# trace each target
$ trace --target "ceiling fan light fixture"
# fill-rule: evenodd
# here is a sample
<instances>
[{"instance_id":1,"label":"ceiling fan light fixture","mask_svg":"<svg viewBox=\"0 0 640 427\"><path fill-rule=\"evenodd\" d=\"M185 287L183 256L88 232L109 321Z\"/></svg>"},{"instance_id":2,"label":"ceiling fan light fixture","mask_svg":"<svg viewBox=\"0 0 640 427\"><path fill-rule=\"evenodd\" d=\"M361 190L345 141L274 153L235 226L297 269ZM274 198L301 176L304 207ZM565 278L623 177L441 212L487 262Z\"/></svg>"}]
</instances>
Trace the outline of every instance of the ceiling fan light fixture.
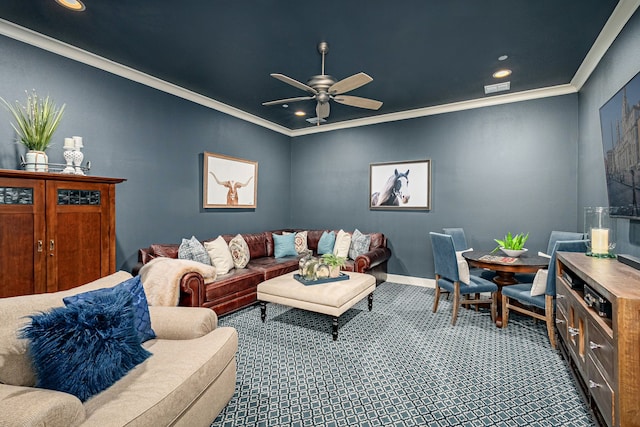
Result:
<instances>
[{"instance_id":1,"label":"ceiling fan light fixture","mask_svg":"<svg viewBox=\"0 0 640 427\"><path fill-rule=\"evenodd\" d=\"M512 74L512 70L508 69L501 69L495 72L494 72L492 76L495 78L502 78L510 76Z\"/></svg>"},{"instance_id":2,"label":"ceiling fan light fixture","mask_svg":"<svg viewBox=\"0 0 640 427\"><path fill-rule=\"evenodd\" d=\"M79 0L55 0L57 3L66 8L75 11L83 11L86 9L84 4Z\"/></svg>"}]
</instances>

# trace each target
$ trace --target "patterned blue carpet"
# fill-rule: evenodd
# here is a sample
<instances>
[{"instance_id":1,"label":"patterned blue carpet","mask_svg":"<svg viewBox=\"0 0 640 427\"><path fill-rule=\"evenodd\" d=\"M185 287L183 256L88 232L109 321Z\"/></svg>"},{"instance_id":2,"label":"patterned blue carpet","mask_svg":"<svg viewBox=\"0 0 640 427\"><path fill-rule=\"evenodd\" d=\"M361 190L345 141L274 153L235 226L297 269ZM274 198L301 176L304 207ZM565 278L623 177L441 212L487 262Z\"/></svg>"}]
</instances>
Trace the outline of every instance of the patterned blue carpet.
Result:
<instances>
[{"instance_id":1,"label":"patterned blue carpet","mask_svg":"<svg viewBox=\"0 0 640 427\"><path fill-rule=\"evenodd\" d=\"M376 288L372 311L368 312L366 298L341 317L338 341L331 340L331 317L268 303L266 324L261 322L259 306L255 306L220 318L220 326L234 326L239 333L238 369L236 391L231 401L211 426L593 426L593 421L582 401L561 356L550 348L544 323L511 312L508 329L495 328L487 311L460 310L456 327L451 325L451 304L443 297L437 314L431 312L434 294L433 289L386 282Z\"/></svg>"}]
</instances>

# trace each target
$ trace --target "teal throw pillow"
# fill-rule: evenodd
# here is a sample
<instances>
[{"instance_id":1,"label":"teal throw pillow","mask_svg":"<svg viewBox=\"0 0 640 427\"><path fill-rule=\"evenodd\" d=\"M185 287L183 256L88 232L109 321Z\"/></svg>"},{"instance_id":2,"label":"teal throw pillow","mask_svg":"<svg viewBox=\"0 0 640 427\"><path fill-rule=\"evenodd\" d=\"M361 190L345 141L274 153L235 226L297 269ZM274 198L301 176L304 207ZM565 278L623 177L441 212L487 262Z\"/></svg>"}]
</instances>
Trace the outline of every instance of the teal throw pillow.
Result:
<instances>
[{"instance_id":1,"label":"teal throw pillow","mask_svg":"<svg viewBox=\"0 0 640 427\"><path fill-rule=\"evenodd\" d=\"M336 237L334 231L328 232L325 231L319 240L318 245L317 253L321 255L322 254L332 254L335 243Z\"/></svg>"},{"instance_id":2,"label":"teal throw pillow","mask_svg":"<svg viewBox=\"0 0 640 427\"><path fill-rule=\"evenodd\" d=\"M20 332L20 337L29 340L28 348L36 374L36 387L60 391L74 395L84 402L92 396L108 388L132 369L149 357L151 353L141 346L134 324L134 310L132 302L132 294L123 288L117 288L112 292L96 294L93 299L71 303L64 307L56 307L47 312L31 315L31 323L26 325Z\"/></svg>"},{"instance_id":3,"label":"teal throw pillow","mask_svg":"<svg viewBox=\"0 0 640 427\"><path fill-rule=\"evenodd\" d=\"M295 246L295 234L291 234L281 235L273 233L274 247L274 254L275 258L280 258L290 256L298 256Z\"/></svg>"},{"instance_id":4,"label":"teal throw pillow","mask_svg":"<svg viewBox=\"0 0 640 427\"><path fill-rule=\"evenodd\" d=\"M129 292L132 296L132 300L134 312L134 324L141 343L156 338L155 333L151 327L151 323L148 304L140 276L138 275L123 282L112 288L103 288L63 298L64 305L75 304L82 302L90 302L100 295L111 293L119 289L123 289Z\"/></svg>"}]
</instances>

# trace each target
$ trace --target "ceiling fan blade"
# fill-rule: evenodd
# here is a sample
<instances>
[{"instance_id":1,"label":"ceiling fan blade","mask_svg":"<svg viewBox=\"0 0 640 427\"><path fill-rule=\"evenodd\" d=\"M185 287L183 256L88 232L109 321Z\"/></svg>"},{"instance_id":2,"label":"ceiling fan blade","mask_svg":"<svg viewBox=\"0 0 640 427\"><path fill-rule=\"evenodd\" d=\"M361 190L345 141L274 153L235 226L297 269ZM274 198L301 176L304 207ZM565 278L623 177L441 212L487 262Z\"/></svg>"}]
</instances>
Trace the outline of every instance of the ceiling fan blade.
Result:
<instances>
[{"instance_id":1,"label":"ceiling fan blade","mask_svg":"<svg viewBox=\"0 0 640 427\"><path fill-rule=\"evenodd\" d=\"M339 103L346 105L362 108L374 110L378 110L383 104L383 102L366 98L356 97L354 96L341 95L333 97L333 100Z\"/></svg>"},{"instance_id":2,"label":"ceiling fan blade","mask_svg":"<svg viewBox=\"0 0 640 427\"><path fill-rule=\"evenodd\" d=\"M283 99L266 102L263 102L262 105L266 106L282 104L294 102L307 100L311 100L315 98L315 96L307 96L305 97L298 97Z\"/></svg>"},{"instance_id":3,"label":"ceiling fan blade","mask_svg":"<svg viewBox=\"0 0 640 427\"><path fill-rule=\"evenodd\" d=\"M330 111L330 107L328 102L323 103L319 102L318 101L316 108L316 115L320 120L325 118L329 116Z\"/></svg>"},{"instance_id":4,"label":"ceiling fan blade","mask_svg":"<svg viewBox=\"0 0 640 427\"><path fill-rule=\"evenodd\" d=\"M333 95L345 93L360 87L374 80L368 75L366 73L360 72L337 82L330 87L328 91L331 95Z\"/></svg>"},{"instance_id":5,"label":"ceiling fan blade","mask_svg":"<svg viewBox=\"0 0 640 427\"><path fill-rule=\"evenodd\" d=\"M315 95L318 93L316 90L309 86L285 75L276 73L272 73L271 76L281 81L297 88L311 93Z\"/></svg>"}]
</instances>

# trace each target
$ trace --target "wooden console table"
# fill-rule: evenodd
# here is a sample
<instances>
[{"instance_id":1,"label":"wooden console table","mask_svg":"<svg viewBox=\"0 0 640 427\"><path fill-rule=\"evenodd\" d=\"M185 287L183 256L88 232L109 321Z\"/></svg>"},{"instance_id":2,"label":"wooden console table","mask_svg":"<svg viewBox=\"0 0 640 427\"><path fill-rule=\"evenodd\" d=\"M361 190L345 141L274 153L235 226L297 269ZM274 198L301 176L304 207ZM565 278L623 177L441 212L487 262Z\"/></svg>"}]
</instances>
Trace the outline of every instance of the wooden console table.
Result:
<instances>
[{"instance_id":1,"label":"wooden console table","mask_svg":"<svg viewBox=\"0 0 640 427\"><path fill-rule=\"evenodd\" d=\"M560 338L559 342L562 353L569 362L587 400L601 424L623 427L640 426L640 271L612 259L593 258L581 253L558 252L557 266L556 323ZM585 302L585 293L596 293L611 304L611 318L599 315L593 305Z\"/></svg>"}]
</instances>

